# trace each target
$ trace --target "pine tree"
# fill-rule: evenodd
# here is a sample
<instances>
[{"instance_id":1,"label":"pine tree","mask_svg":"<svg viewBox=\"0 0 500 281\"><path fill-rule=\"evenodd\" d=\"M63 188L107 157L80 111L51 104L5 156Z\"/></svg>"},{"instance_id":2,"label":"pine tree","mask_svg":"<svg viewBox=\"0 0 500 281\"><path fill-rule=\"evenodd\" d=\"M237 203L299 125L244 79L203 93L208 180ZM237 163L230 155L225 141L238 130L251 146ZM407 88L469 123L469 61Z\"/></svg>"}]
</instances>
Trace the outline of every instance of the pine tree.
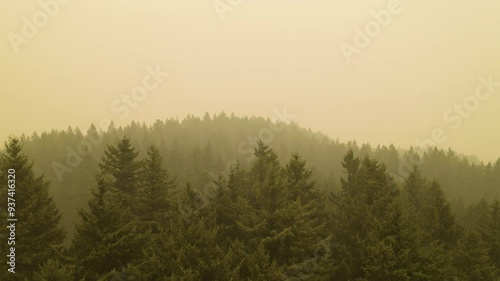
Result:
<instances>
[{"instance_id":1,"label":"pine tree","mask_svg":"<svg viewBox=\"0 0 500 281\"><path fill-rule=\"evenodd\" d=\"M287 185L287 190L288 196L290 200L294 201L300 197L307 201L314 201L319 203L321 200L319 191L315 187L315 183L311 180L312 172L306 168L306 162L296 153L294 153L286 165L284 169L285 178Z\"/></svg>"},{"instance_id":2,"label":"pine tree","mask_svg":"<svg viewBox=\"0 0 500 281\"><path fill-rule=\"evenodd\" d=\"M411 280L411 269L416 266L412 252L416 249L416 242L409 221L409 216L402 206L399 195L394 182L387 174L384 166L366 157L362 162L353 156L353 152L348 152L343 163L347 173L347 179L342 180L342 190L332 198L336 208L333 217L333 225L332 262L339 265L333 275L336 280Z\"/></svg>"},{"instance_id":3,"label":"pine tree","mask_svg":"<svg viewBox=\"0 0 500 281\"><path fill-rule=\"evenodd\" d=\"M289 266L302 263L303 261L314 257L314 251L319 241L325 239L324 230L326 216L324 213L324 202L321 197L321 193L316 189L315 184L311 179L312 172L306 168L306 162L297 154L293 154L283 170L283 183L286 188L287 203L283 209L278 212L279 222L282 228L289 229L292 234L293 239L281 249L281 262Z\"/></svg>"},{"instance_id":4,"label":"pine tree","mask_svg":"<svg viewBox=\"0 0 500 281\"><path fill-rule=\"evenodd\" d=\"M105 183L102 179L98 179L98 183L97 190L93 191L93 196L88 204L88 209L79 211L81 219L81 223L76 226L76 232L71 251L73 253L76 266L77 277L80 278L84 277L88 280L95 280L109 273L113 270L121 270L129 264L137 264L143 256L143 248L150 242L149 233L142 233L138 231L138 224L132 212L124 207L121 199L109 191Z\"/></svg>"},{"instance_id":5,"label":"pine tree","mask_svg":"<svg viewBox=\"0 0 500 281\"><path fill-rule=\"evenodd\" d=\"M146 158L143 162L143 168L141 174L141 186L140 186L138 214L141 222L148 224L155 224L156 229L166 224L166 221L173 216L173 210L177 210L175 199L175 192L176 186L175 182L162 167L162 158L158 149L151 145L148 149Z\"/></svg>"},{"instance_id":6,"label":"pine tree","mask_svg":"<svg viewBox=\"0 0 500 281\"><path fill-rule=\"evenodd\" d=\"M32 280L35 281L44 281L48 280L53 281L62 281L75 280L74 274L74 270L73 266L69 265L62 264L56 260L50 259L46 264L41 267L39 271L35 273Z\"/></svg>"},{"instance_id":7,"label":"pine tree","mask_svg":"<svg viewBox=\"0 0 500 281\"><path fill-rule=\"evenodd\" d=\"M245 187L247 183L247 175L246 171L242 170L239 163L237 163L231 167L231 169L227 179L220 177L216 183L217 189L215 194L210 202L210 213L213 215L215 224L220 227L218 243L228 248L231 242L239 238L242 233L239 231L237 223L241 215L248 211L249 205L245 199L249 196L245 192Z\"/></svg>"},{"instance_id":8,"label":"pine tree","mask_svg":"<svg viewBox=\"0 0 500 281\"><path fill-rule=\"evenodd\" d=\"M409 207L413 215L411 215L413 222L420 230L421 238L426 246L436 241L443 244L448 249L452 248L455 244L458 234L455 222L455 218L452 213L449 204L446 200L445 196L438 183L434 181L430 183L422 176L416 167L405 180L404 190Z\"/></svg>"},{"instance_id":9,"label":"pine tree","mask_svg":"<svg viewBox=\"0 0 500 281\"><path fill-rule=\"evenodd\" d=\"M491 218L490 237L490 246L491 244L490 256L492 260L500 273L500 202L497 198L491 205L490 220Z\"/></svg>"},{"instance_id":10,"label":"pine tree","mask_svg":"<svg viewBox=\"0 0 500 281\"><path fill-rule=\"evenodd\" d=\"M438 183L434 181L428 185L425 191L426 197L426 205L424 208L424 223L426 221L428 238L432 241L437 240L444 244L445 248L450 249L456 244L458 233L455 224L455 219L451 212L449 204L446 200L445 196Z\"/></svg>"},{"instance_id":11,"label":"pine tree","mask_svg":"<svg viewBox=\"0 0 500 281\"><path fill-rule=\"evenodd\" d=\"M454 252L454 262L459 274L459 280L470 281L497 281L500 273L494 264L489 255L491 249L488 244L483 241L478 233L472 230L473 231L467 231L465 235L459 240L457 247Z\"/></svg>"},{"instance_id":12,"label":"pine tree","mask_svg":"<svg viewBox=\"0 0 500 281\"><path fill-rule=\"evenodd\" d=\"M106 184L110 186L111 190L116 191L122 196L123 196L130 205L136 205L131 202L133 197L137 194L139 188L141 163L136 160L138 154L132 146L129 137L124 136L116 147L108 145L101 163L98 165L101 170L101 175Z\"/></svg>"},{"instance_id":13,"label":"pine tree","mask_svg":"<svg viewBox=\"0 0 500 281\"><path fill-rule=\"evenodd\" d=\"M17 280L30 279L35 271L52 257L57 256L65 236L63 229L59 225L61 215L49 194L49 182L42 176L36 177L33 171L33 163L29 161L27 156L22 153L22 147L18 138L10 138L5 144L5 150L0 157L1 182L15 188L15 192L4 188L0 189L0 198L4 198L6 203L8 198L13 198L11 207L15 208L14 215L8 217L10 219L17 219L15 226L16 231L15 244L10 245L4 240L6 246L3 265L5 269L7 256L11 247L15 247L16 264L15 269L15 276L4 269L0 274L1 280ZM1 221L7 220L7 212L3 210L0 214ZM2 230L4 237L9 237L9 229ZM15 173L8 173L8 171L15 171Z\"/></svg>"},{"instance_id":14,"label":"pine tree","mask_svg":"<svg viewBox=\"0 0 500 281\"><path fill-rule=\"evenodd\" d=\"M415 249L414 261L418 262L412 270L412 275L414 280L445 280L455 274L452 263L452 259L450 249L458 235L453 217L448 205L445 201L439 186L436 182L430 183L422 176L418 168L415 168L405 180L403 187L403 203L407 206L408 216L412 224L412 228L418 244L418 249Z\"/></svg>"},{"instance_id":15,"label":"pine tree","mask_svg":"<svg viewBox=\"0 0 500 281\"><path fill-rule=\"evenodd\" d=\"M128 265L120 270L115 270L115 269L103 276L99 278L99 281L150 281L152 280L147 278L146 274L140 271L138 267L130 264L128 264Z\"/></svg>"},{"instance_id":16,"label":"pine tree","mask_svg":"<svg viewBox=\"0 0 500 281\"><path fill-rule=\"evenodd\" d=\"M135 160L138 154L132 146L129 139L125 136L116 147L109 146L99 166L101 171L97 178L97 189L93 191L93 197L89 200L87 209L80 210L81 223L76 226L76 233L73 241L72 250L77 266L76 271L79 278L84 277L88 280L96 280L114 270L121 270L129 265L137 265L143 257L143 250L151 241L151 232L141 230L136 213L137 209L136 198L140 182L140 163Z\"/></svg>"},{"instance_id":17,"label":"pine tree","mask_svg":"<svg viewBox=\"0 0 500 281\"><path fill-rule=\"evenodd\" d=\"M222 182L216 202L218 209L217 217L222 224L223 230L235 239L241 239L243 243L242 250L245 256L255 256L254 249L261 249L261 259L269 260L265 263L267 270L274 271L278 277L285 272L296 272L298 267L306 260L314 257L314 250L317 244L322 238L323 223L320 221L323 205L311 179L311 172L305 168L305 162L297 155L293 155L285 169L281 166L274 151L259 141L255 150L255 159L249 171L244 173L240 171L238 166L233 169L227 182ZM258 266L247 258L242 268L245 277L252 273L252 267Z\"/></svg>"},{"instance_id":18,"label":"pine tree","mask_svg":"<svg viewBox=\"0 0 500 281\"><path fill-rule=\"evenodd\" d=\"M424 202L425 190L427 183L421 174L420 170L415 166L413 170L405 180L404 184L403 189L407 198L409 202L415 210L415 212L421 212L423 207Z\"/></svg>"},{"instance_id":19,"label":"pine tree","mask_svg":"<svg viewBox=\"0 0 500 281\"><path fill-rule=\"evenodd\" d=\"M215 226L209 215L205 215L208 210L198 193L188 185L180 195L179 203L181 207L179 212L170 223L170 228L155 236L154 244L148 250L147 256L142 266L142 271L147 273L148 280L240 280L239 271L241 259L235 256L235 252L230 248L223 249L217 242L219 227Z\"/></svg>"},{"instance_id":20,"label":"pine tree","mask_svg":"<svg viewBox=\"0 0 500 281\"><path fill-rule=\"evenodd\" d=\"M284 187L282 183L281 168L280 164L275 153L261 142L259 141L255 151L256 158L252 165L249 175L250 182L247 187L248 198L244 198L241 202L248 211L242 214L237 223L239 230L243 232L244 237L248 237L247 246L254 249L260 245L265 238L265 244L271 259L277 258L279 249L279 244L292 238L289 229L280 228L278 225L278 211L284 207L286 203L286 195Z\"/></svg>"}]
</instances>

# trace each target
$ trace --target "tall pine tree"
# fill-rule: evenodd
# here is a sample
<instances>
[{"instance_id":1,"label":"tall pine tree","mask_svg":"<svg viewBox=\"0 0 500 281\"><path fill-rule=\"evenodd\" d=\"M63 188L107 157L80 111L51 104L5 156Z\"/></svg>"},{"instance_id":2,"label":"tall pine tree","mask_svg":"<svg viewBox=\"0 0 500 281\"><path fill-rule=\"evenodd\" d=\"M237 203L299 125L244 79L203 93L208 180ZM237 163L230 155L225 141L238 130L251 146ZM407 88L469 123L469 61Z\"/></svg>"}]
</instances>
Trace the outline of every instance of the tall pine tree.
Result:
<instances>
[{"instance_id":1,"label":"tall pine tree","mask_svg":"<svg viewBox=\"0 0 500 281\"><path fill-rule=\"evenodd\" d=\"M384 166L367 157L362 161L355 157L353 152L349 151L344 159L343 165L346 170L347 176L342 182L342 187L339 193L333 196L333 202L335 206L332 225L333 236L332 249L332 262L336 264L333 274L334 280L412 280L412 269L415 265L413 253L416 248L416 242L410 226L408 214L403 207L394 181L387 174Z\"/></svg>"},{"instance_id":2,"label":"tall pine tree","mask_svg":"<svg viewBox=\"0 0 500 281\"><path fill-rule=\"evenodd\" d=\"M33 163L29 161L27 156L22 153L22 148L19 139L11 137L5 144L5 151L1 154L0 163L0 180L5 187L9 180L15 180L15 192L8 192L7 188L0 188L0 198L4 198L6 203L8 196L16 201L8 201L15 203L15 216L8 217L16 219L15 225L16 231L15 244L8 245L6 240L3 240L6 247L4 253L10 253L10 247L15 247L16 264L15 269L15 275L6 271L7 254L3 255L3 269L0 274L0 280L16 280L31 279L34 272L51 258L57 258L65 235L63 230L59 225L61 215L49 194L49 182L42 176L35 176L33 169ZM4 209L0 214L0 218L4 223L7 219L7 213ZM9 229L4 227L2 231L4 237L9 237ZM15 176L7 176L10 169L15 170Z\"/></svg>"},{"instance_id":3,"label":"tall pine tree","mask_svg":"<svg viewBox=\"0 0 500 281\"><path fill-rule=\"evenodd\" d=\"M166 224L167 220L173 216L173 211L177 209L175 198L175 192L176 186L175 182L162 167L162 158L158 149L154 146L150 146L147 151L147 157L143 161L140 182L141 180L140 191L137 197L139 201L138 215L142 223L155 224L154 228L158 229L162 224Z\"/></svg>"},{"instance_id":4,"label":"tall pine tree","mask_svg":"<svg viewBox=\"0 0 500 281\"><path fill-rule=\"evenodd\" d=\"M73 253L76 265L76 274L78 278L84 277L88 280L96 280L114 271L122 271L130 265L137 265L142 261L144 249L151 241L151 232L141 230L135 211L134 204L140 177L139 172L140 165L135 159L137 154L125 136L116 147L109 146L100 165L102 171L97 177L97 189L93 191L93 197L89 200L87 209L80 210L81 223L76 226L76 232L71 251Z\"/></svg>"}]
</instances>

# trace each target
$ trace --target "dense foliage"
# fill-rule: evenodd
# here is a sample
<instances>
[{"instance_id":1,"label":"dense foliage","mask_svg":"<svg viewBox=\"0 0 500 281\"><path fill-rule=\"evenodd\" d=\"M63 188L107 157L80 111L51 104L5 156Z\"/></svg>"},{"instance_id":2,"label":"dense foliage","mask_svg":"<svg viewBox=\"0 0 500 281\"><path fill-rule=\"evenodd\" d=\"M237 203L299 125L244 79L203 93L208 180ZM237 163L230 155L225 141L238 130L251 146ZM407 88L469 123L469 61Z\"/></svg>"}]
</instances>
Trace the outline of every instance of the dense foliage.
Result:
<instances>
[{"instance_id":1,"label":"dense foliage","mask_svg":"<svg viewBox=\"0 0 500 281\"><path fill-rule=\"evenodd\" d=\"M150 127L134 123L126 128L109 128L105 133L92 126L86 134L71 129L8 140L0 158L2 171L15 167L18 178L20 208L18 216L23 218L23 230L18 232L19 246L18 275L0 273L0 280L359 280L500 280L500 201L493 199L500 194L500 160L495 164L478 164L453 152L435 149L399 151L393 146L372 148L368 145L344 144L299 128L293 124L273 124L269 120L229 117L222 115L200 119L192 117L180 122L174 120L160 121ZM275 133L263 141L257 139L263 127ZM3 172L2 181L8 181ZM3 211L0 218L6 219Z\"/></svg>"}]
</instances>

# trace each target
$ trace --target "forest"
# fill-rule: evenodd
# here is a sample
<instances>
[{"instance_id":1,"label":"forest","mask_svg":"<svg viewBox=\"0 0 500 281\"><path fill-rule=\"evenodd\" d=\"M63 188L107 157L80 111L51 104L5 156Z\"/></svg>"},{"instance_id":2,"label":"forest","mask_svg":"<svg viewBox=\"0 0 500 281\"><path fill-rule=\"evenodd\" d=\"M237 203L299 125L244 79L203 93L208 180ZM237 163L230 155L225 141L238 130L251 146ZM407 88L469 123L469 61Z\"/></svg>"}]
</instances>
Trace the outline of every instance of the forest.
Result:
<instances>
[{"instance_id":1,"label":"forest","mask_svg":"<svg viewBox=\"0 0 500 281\"><path fill-rule=\"evenodd\" d=\"M332 280L336 281L409 280L464 281L500 281L500 159L494 163L483 163L474 156L434 147L401 148L391 145L358 144L355 140L346 142L300 127L296 123L275 122L261 117L238 117L221 113L202 117L188 116L182 120L168 119L148 125L134 122L124 127L111 125L104 130L93 125L85 132L75 128L10 137L0 151L1 183L8 183L8 170L15 169L17 230L16 243L16 275L4 270L0 272L0 280L135 280ZM0 197L7 198L8 188L1 188ZM2 240L7 242L8 229L3 228ZM8 219L6 210L0 216L4 222ZM4 242L5 253L10 251L10 246Z\"/></svg>"}]
</instances>

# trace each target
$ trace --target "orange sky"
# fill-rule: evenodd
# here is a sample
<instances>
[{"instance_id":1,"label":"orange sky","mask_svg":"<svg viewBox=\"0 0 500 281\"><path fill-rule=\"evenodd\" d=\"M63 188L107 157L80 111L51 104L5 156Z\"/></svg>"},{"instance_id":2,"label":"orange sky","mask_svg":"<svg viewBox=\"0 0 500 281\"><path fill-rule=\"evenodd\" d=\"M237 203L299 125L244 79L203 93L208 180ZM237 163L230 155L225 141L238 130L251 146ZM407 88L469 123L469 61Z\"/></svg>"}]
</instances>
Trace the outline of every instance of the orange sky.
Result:
<instances>
[{"instance_id":1,"label":"orange sky","mask_svg":"<svg viewBox=\"0 0 500 281\"><path fill-rule=\"evenodd\" d=\"M299 125L321 131L340 140L356 139L360 142L394 144L405 147L432 136L440 147L450 147L462 153L475 154L486 162L500 158L500 88L494 81L500 81L500 2L496 0L464 1L337 1L243 0L231 7L237 1L216 0L217 7L228 10L216 11L213 0L199 1L147 1L113 0L107 1L41 0L37 1L1 1L0 6L0 32L4 38L0 43L0 96L2 101L0 139L5 139L8 135L79 126L86 129L89 124L107 118L123 125L134 120L152 122L157 119L224 111L242 115L272 116L274 108L287 108ZM356 45L356 29L377 28L373 12L382 16L391 4L399 10L390 16L365 46ZM142 97L128 104L121 99L144 86L151 86ZM153 68L170 74L158 83L150 77ZM347 44L358 50L348 61L340 47ZM492 92L486 97L488 88L479 81L479 75L487 79L491 75ZM477 87L484 98L475 97ZM34 24L36 31L30 30L27 22Z\"/></svg>"}]
</instances>

